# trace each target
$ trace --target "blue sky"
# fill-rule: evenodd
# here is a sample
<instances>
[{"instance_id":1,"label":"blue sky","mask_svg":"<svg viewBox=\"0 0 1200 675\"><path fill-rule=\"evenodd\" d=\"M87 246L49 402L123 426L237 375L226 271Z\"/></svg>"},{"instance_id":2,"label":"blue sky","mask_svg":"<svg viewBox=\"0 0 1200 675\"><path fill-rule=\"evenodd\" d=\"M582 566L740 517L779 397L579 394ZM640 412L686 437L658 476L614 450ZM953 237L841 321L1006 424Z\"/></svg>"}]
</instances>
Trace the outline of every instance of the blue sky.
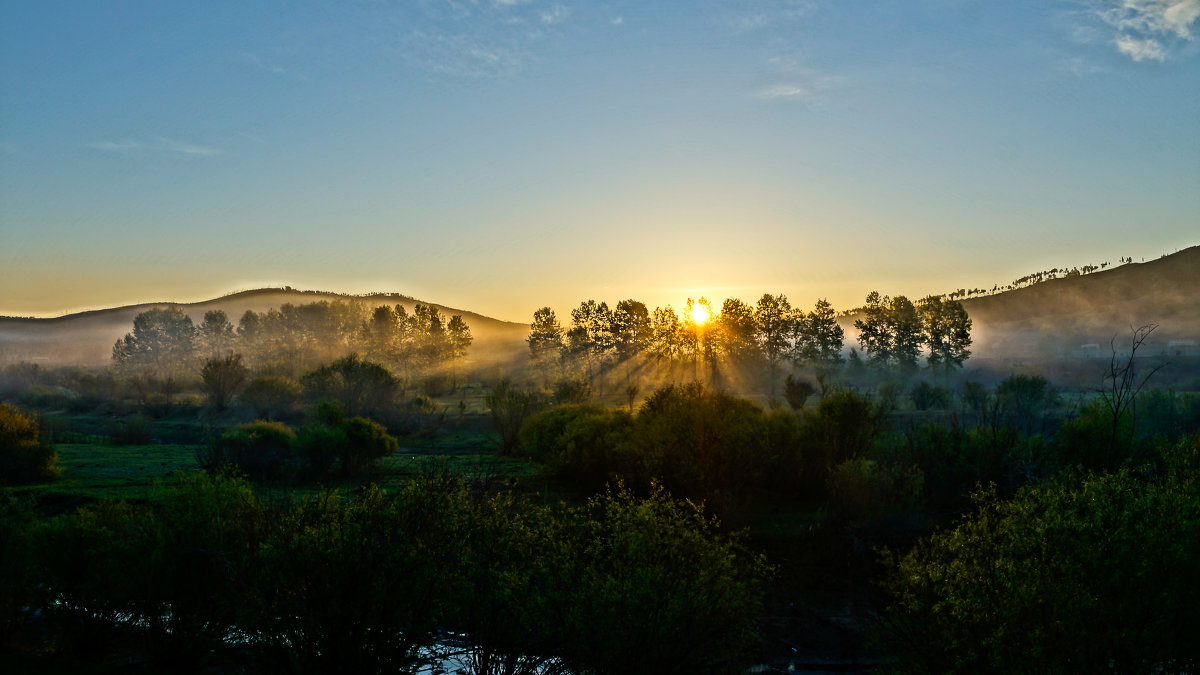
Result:
<instances>
[{"instance_id":1,"label":"blue sky","mask_svg":"<svg viewBox=\"0 0 1200 675\"><path fill-rule=\"evenodd\" d=\"M827 296L838 308L858 304L869 290L911 296L1003 282L1042 268L1158 256L1200 242L1200 0L1016 0L581 2L530 0L363 0L356 2L8 2L0 6L0 314L38 315L148 300L193 300L267 284L354 292L393 291L522 322L539 306L565 310L586 298L680 305L687 296L755 298L781 291L802 307Z\"/></svg>"}]
</instances>

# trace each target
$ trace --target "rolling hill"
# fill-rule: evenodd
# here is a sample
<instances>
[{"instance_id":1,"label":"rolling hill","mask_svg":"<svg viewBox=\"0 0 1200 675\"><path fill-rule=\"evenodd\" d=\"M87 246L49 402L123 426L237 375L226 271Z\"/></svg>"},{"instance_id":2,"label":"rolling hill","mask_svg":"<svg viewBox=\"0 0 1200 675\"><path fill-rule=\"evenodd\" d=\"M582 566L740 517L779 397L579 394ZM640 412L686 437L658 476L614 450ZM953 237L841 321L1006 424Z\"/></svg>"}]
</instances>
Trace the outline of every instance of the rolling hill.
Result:
<instances>
[{"instance_id":1,"label":"rolling hill","mask_svg":"<svg viewBox=\"0 0 1200 675\"><path fill-rule=\"evenodd\" d=\"M295 305L334 300L363 302L370 306L402 304L410 313L416 303L432 304L446 316L461 315L473 332L475 351L494 350L508 352L528 334L528 325L494 319L472 312L425 302L398 294L377 294L358 296L283 288L268 288L241 292L198 303L147 303L76 313L54 318L34 318L0 317L0 365L25 361L50 365L104 366L110 363L113 343L130 331L136 315L154 307L179 306L199 325L206 311L223 309L235 325L246 311L264 312L287 303Z\"/></svg>"}]
</instances>

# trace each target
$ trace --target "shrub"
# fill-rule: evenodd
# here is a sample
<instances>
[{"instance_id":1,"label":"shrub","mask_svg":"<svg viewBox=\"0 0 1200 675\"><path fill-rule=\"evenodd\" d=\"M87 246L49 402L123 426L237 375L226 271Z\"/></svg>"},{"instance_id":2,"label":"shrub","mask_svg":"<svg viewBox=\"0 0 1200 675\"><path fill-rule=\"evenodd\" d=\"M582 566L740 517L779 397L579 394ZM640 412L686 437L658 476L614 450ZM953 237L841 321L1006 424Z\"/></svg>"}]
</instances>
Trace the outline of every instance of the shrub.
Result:
<instances>
[{"instance_id":1,"label":"shrub","mask_svg":"<svg viewBox=\"0 0 1200 675\"><path fill-rule=\"evenodd\" d=\"M37 482L54 479L60 475L60 470L56 467L57 453L50 443L40 438L39 422L36 417L24 414L16 407L5 403L0 403L0 484L15 484Z\"/></svg>"},{"instance_id":2,"label":"shrub","mask_svg":"<svg viewBox=\"0 0 1200 675\"><path fill-rule=\"evenodd\" d=\"M293 450L294 432L283 423L261 420L237 426L223 434L212 445L209 456L201 459L206 470L231 465L255 480L284 480L294 478L302 468L302 462L298 454Z\"/></svg>"},{"instance_id":3,"label":"shrub","mask_svg":"<svg viewBox=\"0 0 1200 675\"><path fill-rule=\"evenodd\" d=\"M557 460L564 450L562 439L565 428L573 421L583 416L604 414L604 410L598 406L586 405L558 405L536 413L529 417L522 425L519 432L520 447L523 452L539 462L551 463Z\"/></svg>"},{"instance_id":4,"label":"shrub","mask_svg":"<svg viewBox=\"0 0 1200 675\"><path fill-rule=\"evenodd\" d=\"M306 373L300 380L311 400L333 399L339 401L350 414L370 414L378 412L392 404L398 382L383 365L360 359L355 353Z\"/></svg>"},{"instance_id":5,"label":"shrub","mask_svg":"<svg viewBox=\"0 0 1200 675\"><path fill-rule=\"evenodd\" d=\"M914 465L906 464L882 463L859 457L844 461L831 469L826 480L826 488L834 519L846 523L859 523L887 515L908 512L918 506L922 495L923 477L921 470Z\"/></svg>"},{"instance_id":6,"label":"shrub","mask_svg":"<svg viewBox=\"0 0 1200 675\"><path fill-rule=\"evenodd\" d=\"M949 393L944 387L934 386L922 381L912 387L910 394L915 408L920 411L925 411L931 409L943 409L949 406Z\"/></svg>"},{"instance_id":7,"label":"shrub","mask_svg":"<svg viewBox=\"0 0 1200 675\"><path fill-rule=\"evenodd\" d=\"M240 401L253 409L258 416L268 419L274 419L293 411L303 392L301 385L293 379L280 376L263 376L251 380L239 396Z\"/></svg>"},{"instance_id":8,"label":"shrub","mask_svg":"<svg viewBox=\"0 0 1200 675\"><path fill-rule=\"evenodd\" d=\"M576 516L581 526L574 532L566 613L563 623L562 658L573 672L629 673L744 673L758 644L756 624L761 608L761 579L768 571L762 559L746 551L739 542L719 535L716 522L691 503L671 499L660 486L652 486L648 498L640 499L624 489L595 498Z\"/></svg>"},{"instance_id":9,"label":"shrub","mask_svg":"<svg viewBox=\"0 0 1200 675\"><path fill-rule=\"evenodd\" d=\"M545 396L537 392L518 390L508 379L502 379L485 397L485 402L490 411L493 424L501 439L501 453L506 454L513 454L520 448L520 431L526 419L546 407L549 402Z\"/></svg>"},{"instance_id":10,"label":"shrub","mask_svg":"<svg viewBox=\"0 0 1200 675\"><path fill-rule=\"evenodd\" d=\"M211 404L219 410L224 410L245 382L249 370L242 362L242 356L238 354L229 354L224 357L210 359L205 362L201 371L201 377L205 392Z\"/></svg>"},{"instance_id":11,"label":"shrub","mask_svg":"<svg viewBox=\"0 0 1200 675\"><path fill-rule=\"evenodd\" d=\"M1194 471L1147 482L1124 470L1115 474L1066 476L1022 491L1011 501L1000 501L983 492L977 512L954 529L929 537L904 556L893 559L893 573L885 585L893 600L885 622L904 657L900 670L913 673L1084 672L1193 672L1200 664L1200 586L1194 582L1200 559L1200 491Z\"/></svg>"},{"instance_id":12,"label":"shrub","mask_svg":"<svg viewBox=\"0 0 1200 675\"><path fill-rule=\"evenodd\" d=\"M585 404L591 397L591 384L588 378L584 377L563 379L556 382L554 390L554 402L561 404Z\"/></svg>"},{"instance_id":13,"label":"shrub","mask_svg":"<svg viewBox=\"0 0 1200 675\"><path fill-rule=\"evenodd\" d=\"M790 407L794 410L801 410L804 406L806 402L816 391L812 383L806 380L802 380L795 378L789 374L786 378L784 395Z\"/></svg>"}]
</instances>

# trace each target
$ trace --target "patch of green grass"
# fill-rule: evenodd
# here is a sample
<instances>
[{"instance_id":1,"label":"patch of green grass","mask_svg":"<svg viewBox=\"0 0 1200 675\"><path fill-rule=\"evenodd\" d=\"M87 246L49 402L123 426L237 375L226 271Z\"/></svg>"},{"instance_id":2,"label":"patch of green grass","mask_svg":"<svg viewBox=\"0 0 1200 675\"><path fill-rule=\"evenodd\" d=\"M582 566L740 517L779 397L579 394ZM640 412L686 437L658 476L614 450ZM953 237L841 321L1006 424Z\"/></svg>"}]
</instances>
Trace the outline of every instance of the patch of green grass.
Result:
<instances>
[{"instance_id":1,"label":"patch of green grass","mask_svg":"<svg viewBox=\"0 0 1200 675\"><path fill-rule=\"evenodd\" d=\"M156 479L165 478L178 471L195 471L200 469L196 459L197 446L164 444L117 446L94 444L57 444L56 449L59 455L57 465L63 470L59 480L34 486L22 486L23 490L34 491L40 498L56 493L91 499L105 498L135 500L148 498L150 486Z\"/></svg>"}]
</instances>

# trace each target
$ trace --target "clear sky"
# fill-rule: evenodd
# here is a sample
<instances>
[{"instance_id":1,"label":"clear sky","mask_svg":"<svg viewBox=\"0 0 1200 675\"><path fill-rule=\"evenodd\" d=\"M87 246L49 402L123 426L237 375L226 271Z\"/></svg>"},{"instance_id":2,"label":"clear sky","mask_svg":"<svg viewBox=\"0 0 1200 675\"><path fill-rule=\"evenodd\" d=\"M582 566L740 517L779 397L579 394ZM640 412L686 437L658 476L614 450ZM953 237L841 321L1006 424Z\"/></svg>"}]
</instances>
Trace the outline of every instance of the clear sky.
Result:
<instances>
[{"instance_id":1,"label":"clear sky","mask_svg":"<svg viewBox=\"0 0 1200 675\"><path fill-rule=\"evenodd\" d=\"M692 0L684 1L420 0L132 2L0 2L0 314L41 315L150 300L192 301L265 284L350 292L392 291L520 322L546 304L562 313L586 298L680 305L687 296L758 298L763 292L785 293L800 307L826 296L839 308L858 305L869 290L913 296L998 283L1050 267L1153 257L1200 242L1200 0Z\"/></svg>"}]
</instances>

